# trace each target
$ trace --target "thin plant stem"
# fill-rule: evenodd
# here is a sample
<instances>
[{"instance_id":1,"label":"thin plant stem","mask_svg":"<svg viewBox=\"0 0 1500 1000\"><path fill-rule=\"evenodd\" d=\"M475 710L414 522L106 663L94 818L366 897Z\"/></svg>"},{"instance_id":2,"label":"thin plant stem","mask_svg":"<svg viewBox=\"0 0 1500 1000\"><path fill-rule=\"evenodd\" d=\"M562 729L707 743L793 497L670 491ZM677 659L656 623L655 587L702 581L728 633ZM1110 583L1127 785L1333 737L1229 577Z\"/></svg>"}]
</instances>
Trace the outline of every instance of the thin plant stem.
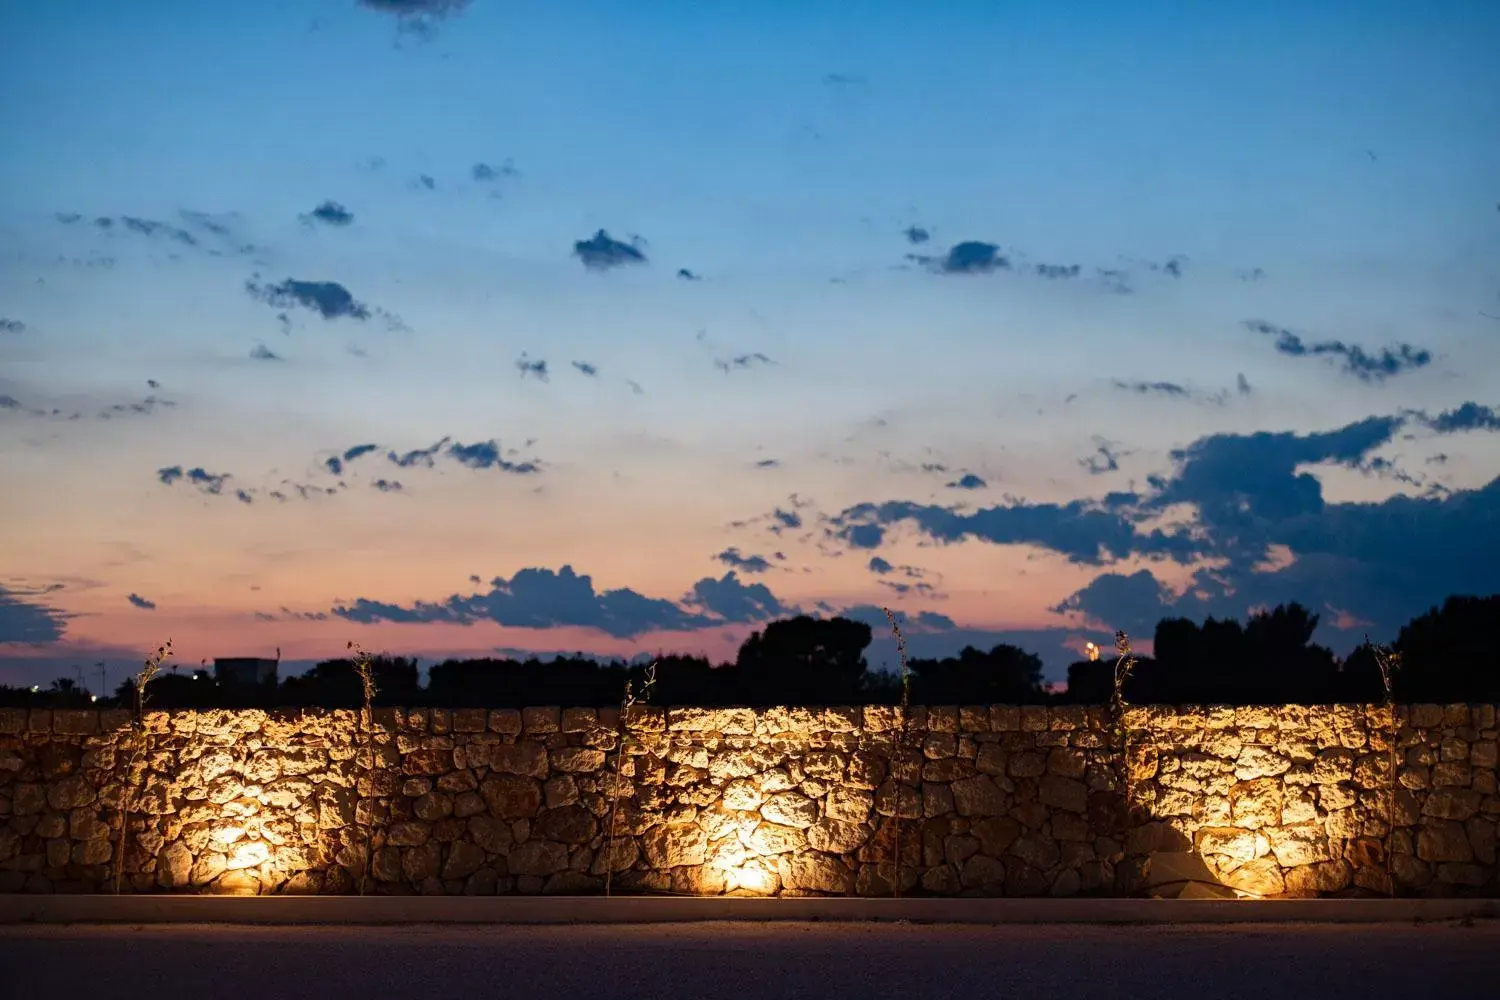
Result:
<instances>
[{"instance_id":1,"label":"thin plant stem","mask_svg":"<svg viewBox=\"0 0 1500 1000\"><path fill-rule=\"evenodd\" d=\"M653 661L646 667L640 698L636 697L632 682L627 679L617 722L617 743L614 772L614 787L607 791L609 807L609 823L607 836L603 846L604 856L604 894L606 898L610 897L612 886L614 844L616 839L619 793L623 780L623 758L629 734L627 718L631 707L640 704L648 703L656 682L657 661Z\"/></svg>"},{"instance_id":2,"label":"thin plant stem","mask_svg":"<svg viewBox=\"0 0 1500 1000\"><path fill-rule=\"evenodd\" d=\"M372 656L356 642L350 641L346 647L354 653L353 665L361 683L366 732L367 766L367 779L371 784L371 821L365 839L365 856L358 885L358 893L362 896L366 893L369 875L373 862L375 831L374 815L376 762L374 740L373 700L377 691L373 676Z\"/></svg>"},{"instance_id":3,"label":"thin plant stem","mask_svg":"<svg viewBox=\"0 0 1500 1000\"><path fill-rule=\"evenodd\" d=\"M910 671L904 636L897 621L895 613L889 607L882 607L895 639L901 672L902 691L901 695L898 746L905 750L908 739L908 730L910 695ZM902 826L900 784L899 780L892 784L895 790L894 825L893 897L901 898L902 851Z\"/></svg>"},{"instance_id":4,"label":"thin plant stem","mask_svg":"<svg viewBox=\"0 0 1500 1000\"><path fill-rule=\"evenodd\" d=\"M1115 632L1115 647L1117 654L1114 671L1110 708L1115 738L1119 749L1119 765L1125 817L1125 832L1128 832L1133 807L1132 802L1131 764L1129 753L1129 732L1125 717L1128 705L1124 695L1124 689L1136 663L1128 634L1121 630Z\"/></svg>"},{"instance_id":5,"label":"thin plant stem","mask_svg":"<svg viewBox=\"0 0 1500 1000\"><path fill-rule=\"evenodd\" d=\"M128 742L129 752L120 794L119 813L120 828L114 867L114 894L120 894L127 844L129 818L133 810L136 786L140 778L142 759L148 748L148 737L144 724L144 710L148 695L147 686L159 672L164 662L173 655L172 641L169 637L156 651L145 660L142 668L134 678L133 705L134 710Z\"/></svg>"},{"instance_id":6,"label":"thin plant stem","mask_svg":"<svg viewBox=\"0 0 1500 1000\"><path fill-rule=\"evenodd\" d=\"M1401 669L1401 654L1387 647L1370 643L1366 635L1366 643L1371 650L1381 675L1387 728L1388 758L1387 812L1388 824L1384 848L1384 861L1388 895L1394 899L1396 890L1393 863L1393 858L1397 817L1396 813L1398 756L1397 749L1398 728L1393 687L1394 675Z\"/></svg>"}]
</instances>

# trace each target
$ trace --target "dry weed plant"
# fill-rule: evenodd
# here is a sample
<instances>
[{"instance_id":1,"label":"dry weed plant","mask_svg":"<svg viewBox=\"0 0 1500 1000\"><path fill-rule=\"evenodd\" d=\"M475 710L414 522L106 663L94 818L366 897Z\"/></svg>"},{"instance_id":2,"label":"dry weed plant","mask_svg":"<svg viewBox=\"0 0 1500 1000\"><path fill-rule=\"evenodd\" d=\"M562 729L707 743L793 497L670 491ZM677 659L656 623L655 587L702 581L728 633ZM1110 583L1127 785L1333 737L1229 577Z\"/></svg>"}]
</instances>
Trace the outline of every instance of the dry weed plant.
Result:
<instances>
[{"instance_id":1,"label":"dry weed plant","mask_svg":"<svg viewBox=\"0 0 1500 1000\"><path fill-rule=\"evenodd\" d=\"M611 788L607 790L609 814L608 833L603 846L604 856L604 896L609 897L611 892L620 790L623 786L623 760L629 736L628 710L639 704L649 704L657 679L657 661L652 661L646 668L639 698L634 690L633 681L626 679L617 725L617 745L615 753L614 780Z\"/></svg>"},{"instance_id":2,"label":"dry weed plant","mask_svg":"<svg viewBox=\"0 0 1500 1000\"><path fill-rule=\"evenodd\" d=\"M901 672L902 690L900 706L900 719L897 746L904 748L908 742L908 729L910 694L910 671L904 636L897 621L895 613L889 607L882 607L895 639ZM895 784L896 794L896 805L894 815L894 855L892 889L895 899L901 896L902 836L902 822L900 804L899 781Z\"/></svg>"},{"instance_id":3,"label":"dry weed plant","mask_svg":"<svg viewBox=\"0 0 1500 1000\"><path fill-rule=\"evenodd\" d=\"M134 678L134 703L130 734L127 738L127 761L119 801L119 831L114 868L114 894L120 893L127 844L128 826L139 784L143 780L147 753L149 749L149 737L144 724L144 710L148 695L147 686L159 673L164 662L173 655L172 640L169 638L145 660L142 668Z\"/></svg>"},{"instance_id":4,"label":"dry weed plant","mask_svg":"<svg viewBox=\"0 0 1500 1000\"><path fill-rule=\"evenodd\" d=\"M1398 756L1397 748L1398 724L1393 688L1394 676L1401 668L1401 654L1386 646L1370 643L1367 635L1366 644L1370 649L1381 674L1383 688L1388 759L1387 815L1388 825L1384 848L1384 857L1388 894L1394 898L1396 889L1393 866L1393 851L1395 842Z\"/></svg>"},{"instance_id":5,"label":"dry weed plant","mask_svg":"<svg viewBox=\"0 0 1500 1000\"><path fill-rule=\"evenodd\" d=\"M373 657L355 641L349 641L346 648L353 653L353 667L361 682L367 754L367 779L371 784L371 825L365 839L365 857L358 885L358 892L362 897L366 892L375 847L374 801L376 760L374 740L375 726L373 712L373 701L377 691L373 676ZM356 735L360 722L356 719Z\"/></svg>"},{"instance_id":6,"label":"dry weed plant","mask_svg":"<svg viewBox=\"0 0 1500 1000\"><path fill-rule=\"evenodd\" d=\"M1114 738L1119 749L1119 759L1126 826L1128 830L1132 813L1131 768L1129 749L1129 732L1125 717L1127 703L1124 694L1124 688L1136 664L1128 633L1118 629L1115 634L1115 646L1117 657L1114 669L1110 708L1111 719Z\"/></svg>"}]
</instances>

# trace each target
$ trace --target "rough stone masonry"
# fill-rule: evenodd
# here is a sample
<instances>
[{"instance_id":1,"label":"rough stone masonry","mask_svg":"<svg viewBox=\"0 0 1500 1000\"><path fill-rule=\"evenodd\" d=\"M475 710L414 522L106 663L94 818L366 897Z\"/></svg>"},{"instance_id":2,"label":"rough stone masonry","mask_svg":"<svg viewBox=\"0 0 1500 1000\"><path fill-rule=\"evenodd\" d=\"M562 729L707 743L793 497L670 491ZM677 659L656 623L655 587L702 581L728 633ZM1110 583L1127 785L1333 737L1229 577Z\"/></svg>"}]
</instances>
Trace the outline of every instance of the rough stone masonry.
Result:
<instances>
[{"instance_id":1,"label":"rough stone masonry","mask_svg":"<svg viewBox=\"0 0 1500 1000\"><path fill-rule=\"evenodd\" d=\"M519 710L376 709L372 726L355 710L148 712L137 729L126 712L0 710L0 892L112 892L121 892L459 894L639 892L776 895L1115 895L1136 892L1151 852L1195 850L1224 883L1251 896L1386 894L1429 895L1498 895L1497 709L1492 705L1343 706L1130 708L1118 727L1102 707L982 706L899 708L727 709L633 707L626 711L542 707Z\"/></svg>"}]
</instances>

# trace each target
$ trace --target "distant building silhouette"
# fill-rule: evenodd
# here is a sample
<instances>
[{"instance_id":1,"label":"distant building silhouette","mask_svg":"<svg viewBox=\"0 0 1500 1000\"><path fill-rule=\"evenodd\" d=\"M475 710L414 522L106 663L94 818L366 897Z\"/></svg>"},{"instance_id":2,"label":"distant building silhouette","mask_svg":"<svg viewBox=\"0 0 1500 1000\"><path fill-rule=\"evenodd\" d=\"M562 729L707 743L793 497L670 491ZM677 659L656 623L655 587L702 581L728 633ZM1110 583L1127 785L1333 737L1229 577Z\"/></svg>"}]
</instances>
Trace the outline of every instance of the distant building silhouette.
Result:
<instances>
[{"instance_id":1,"label":"distant building silhouette","mask_svg":"<svg viewBox=\"0 0 1500 1000\"><path fill-rule=\"evenodd\" d=\"M279 659L240 657L214 659L214 677L217 684L224 687L254 687L264 685L274 686L278 680Z\"/></svg>"}]
</instances>

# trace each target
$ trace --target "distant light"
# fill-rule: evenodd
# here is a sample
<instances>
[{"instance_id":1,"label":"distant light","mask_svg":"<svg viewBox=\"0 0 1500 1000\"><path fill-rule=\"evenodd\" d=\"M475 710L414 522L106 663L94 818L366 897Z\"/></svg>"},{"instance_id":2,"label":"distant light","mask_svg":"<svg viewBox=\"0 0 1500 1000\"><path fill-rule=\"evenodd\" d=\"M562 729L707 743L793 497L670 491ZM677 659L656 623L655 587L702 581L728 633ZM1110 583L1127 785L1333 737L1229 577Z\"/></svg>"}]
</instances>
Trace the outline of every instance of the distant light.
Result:
<instances>
[{"instance_id":1,"label":"distant light","mask_svg":"<svg viewBox=\"0 0 1500 1000\"><path fill-rule=\"evenodd\" d=\"M98 695L91 695L90 698L91 703L94 703L98 701Z\"/></svg>"},{"instance_id":2,"label":"distant light","mask_svg":"<svg viewBox=\"0 0 1500 1000\"><path fill-rule=\"evenodd\" d=\"M30 687L30 692L34 694L39 692L39 685L34 685Z\"/></svg>"},{"instance_id":3,"label":"distant light","mask_svg":"<svg viewBox=\"0 0 1500 1000\"><path fill-rule=\"evenodd\" d=\"M1087 642L1085 645L1085 652L1088 660L1091 662L1097 661L1100 654L1099 648L1094 642Z\"/></svg>"},{"instance_id":4,"label":"distant light","mask_svg":"<svg viewBox=\"0 0 1500 1000\"><path fill-rule=\"evenodd\" d=\"M196 673L192 675L192 679L195 681L199 679L199 674Z\"/></svg>"}]
</instances>

